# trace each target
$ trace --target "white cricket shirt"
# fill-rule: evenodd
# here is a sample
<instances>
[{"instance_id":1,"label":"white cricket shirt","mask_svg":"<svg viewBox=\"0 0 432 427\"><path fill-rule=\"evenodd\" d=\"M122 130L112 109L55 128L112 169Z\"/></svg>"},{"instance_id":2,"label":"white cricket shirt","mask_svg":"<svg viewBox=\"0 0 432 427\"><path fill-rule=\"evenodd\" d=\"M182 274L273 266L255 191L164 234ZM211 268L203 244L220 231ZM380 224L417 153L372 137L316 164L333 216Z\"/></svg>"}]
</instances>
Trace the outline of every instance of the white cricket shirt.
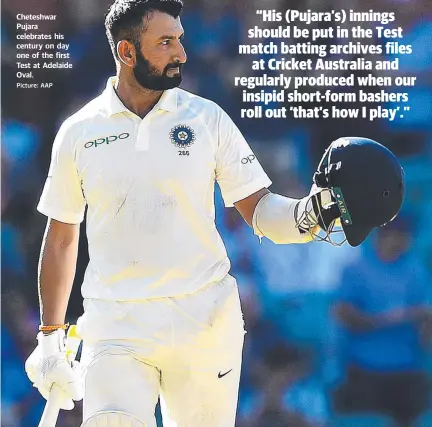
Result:
<instances>
[{"instance_id":1,"label":"white cricket shirt","mask_svg":"<svg viewBox=\"0 0 432 427\"><path fill-rule=\"evenodd\" d=\"M83 297L120 301L172 296L191 293L212 282L221 280L229 271L230 265L223 242L215 226L214 191L215 181L219 184L225 205L229 207L271 183L241 133L226 113L215 103L178 88L165 91L157 104L143 120L127 109L119 99L113 87L116 78L110 78L103 93L66 120L62 125L54 141L50 169L38 207L39 212L64 223L81 223L87 205L87 233L90 261L86 271L82 288Z\"/></svg>"}]
</instances>

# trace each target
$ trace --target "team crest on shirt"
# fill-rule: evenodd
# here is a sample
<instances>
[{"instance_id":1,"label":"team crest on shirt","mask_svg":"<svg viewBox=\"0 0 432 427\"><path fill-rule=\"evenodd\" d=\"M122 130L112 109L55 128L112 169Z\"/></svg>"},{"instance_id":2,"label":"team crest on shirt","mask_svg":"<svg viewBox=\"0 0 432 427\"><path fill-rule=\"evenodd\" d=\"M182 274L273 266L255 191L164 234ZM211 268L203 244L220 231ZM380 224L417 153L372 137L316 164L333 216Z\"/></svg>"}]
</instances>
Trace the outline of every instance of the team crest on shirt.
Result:
<instances>
[{"instance_id":1,"label":"team crest on shirt","mask_svg":"<svg viewBox=\"0 0 432 427\"><path fill-rule=\"evenodd\" d=\"M190 127L185 125L178 125L171 129L170 134L170 139L173 144L177 147L182 149L190 146L194 143L195 139L195 134L194 130Z\"/></svg>"}]
</instances>

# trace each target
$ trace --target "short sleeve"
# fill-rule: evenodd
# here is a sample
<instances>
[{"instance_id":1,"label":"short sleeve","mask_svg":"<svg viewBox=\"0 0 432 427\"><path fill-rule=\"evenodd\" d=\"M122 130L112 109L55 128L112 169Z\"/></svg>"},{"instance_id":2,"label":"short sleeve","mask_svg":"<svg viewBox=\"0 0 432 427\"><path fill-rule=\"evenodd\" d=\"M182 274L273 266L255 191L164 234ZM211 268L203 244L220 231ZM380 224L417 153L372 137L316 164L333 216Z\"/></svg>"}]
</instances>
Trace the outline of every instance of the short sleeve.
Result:
<instances>
[{"instance_id":1,"label":"short sleeve","mask_svg":"<svg viewBox=\"0 0 432 427\"><path fill-rule=\"evenodd\" d=\"M238 128L227 114L220 108L218 110L218 126L217 130L218 144L216 163L216 180L220 187L225 206L232 207L234 203L243 199L263 188L269 187L272 183L264 171L261 165Z\"/></svg>"},{"instance_id":2,"label":"short sleeve","mask_svg":"<svg viewBox=\"0 0 432 427\"><path fill-rule=\"evenodd\" d=\"M51 162L48 174L38 206L37 210L46 216L65 223L75 224L83 222L86 202L82 191L81 184L75 161L74 146L74 139L72 131L70 127L63 123L55 139L52 150Z\"/></svg>"}]
</instances>

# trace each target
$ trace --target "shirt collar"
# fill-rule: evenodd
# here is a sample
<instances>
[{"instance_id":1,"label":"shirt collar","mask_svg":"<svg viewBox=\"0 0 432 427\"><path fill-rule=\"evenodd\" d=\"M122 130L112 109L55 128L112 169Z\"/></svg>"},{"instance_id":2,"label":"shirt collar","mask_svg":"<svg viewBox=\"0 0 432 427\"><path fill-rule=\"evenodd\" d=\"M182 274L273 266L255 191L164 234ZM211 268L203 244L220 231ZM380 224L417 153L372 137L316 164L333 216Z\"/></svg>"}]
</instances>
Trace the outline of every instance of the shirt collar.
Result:
<instances>
[{"instance_id":1,"label":"shirt collar","mask_svg":"<svg viewBox=\"0 0 432 427\"><path fill-rule=\"evenodd\" d=\"M119 98L114 88L116 77L110 77L107 82L106 88L103 95L104 101L104 107L107 112L109 116L111 116L118 113L130 111L124 105ZM170 112L177 112L177 92L176 88L168 90L165 90L162 95L155 107L157 109L164 110Z\"/></svg>"},{"instance_id":2,"label":"shirt collar","mask_svg":"<svg viewBox=\"0 0 432 427\"><path fill-rule=\"evenodd\" d=\"M177 90L178 89L174 88L173 89L165 90L162 95L157 105L159 109L161 109L170 112L176 112L177 110Z\"/></svg>"}]
</instances>

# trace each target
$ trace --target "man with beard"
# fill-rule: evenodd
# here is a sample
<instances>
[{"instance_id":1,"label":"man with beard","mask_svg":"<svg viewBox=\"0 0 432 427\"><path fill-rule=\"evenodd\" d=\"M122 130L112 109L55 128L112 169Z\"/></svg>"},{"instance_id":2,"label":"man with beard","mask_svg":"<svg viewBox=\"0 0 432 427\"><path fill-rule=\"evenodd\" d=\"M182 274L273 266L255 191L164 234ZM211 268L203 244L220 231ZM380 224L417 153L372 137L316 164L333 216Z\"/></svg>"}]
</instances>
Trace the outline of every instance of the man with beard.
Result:
<instances>
[{"instance_id":1,"label":"man with beard","mask_svg":"<svg viewBox=\"0 0 432 427\"><path fill-rule=\"evenodd\" d=\"M107 14L105 25L117 68L117 76L109 79L105 91L63 123L54 142L50 169L38 208L48 219L40 260L39 283L41 318L38 346L26 362L27 374L46 399L54 383L63 390L62 409L72 409L74 400L80 400L85 389L82 427L155 427L154 411L159 395L165 425L234 427L244 334L243 322L236 281L228 274L230 266L222 240L215 227L214 206L214 183L219 183L226 207L235 206L257 235L267 237L277 243L303 243L313 239L308 232L331 223L338 215L338 210L328 208L328 219L318 222L317 206L324 200L319 191L299 200L273 194L267 188L271 183L241 133L223 110L212 102L178 88L186 55L182 45L183 31L179 16L183 6L182 0L116 0ZM80 225L87 205L87 234L90 260L83 281L84 313L78 321L79 333L83 340L81 365L67 363L64 346L65 315L75 272ZM314 207L302 222L301 215L314 199ZM79 365L83 368L84 385L81 380Z\"/></svg>"}]
</instances>

